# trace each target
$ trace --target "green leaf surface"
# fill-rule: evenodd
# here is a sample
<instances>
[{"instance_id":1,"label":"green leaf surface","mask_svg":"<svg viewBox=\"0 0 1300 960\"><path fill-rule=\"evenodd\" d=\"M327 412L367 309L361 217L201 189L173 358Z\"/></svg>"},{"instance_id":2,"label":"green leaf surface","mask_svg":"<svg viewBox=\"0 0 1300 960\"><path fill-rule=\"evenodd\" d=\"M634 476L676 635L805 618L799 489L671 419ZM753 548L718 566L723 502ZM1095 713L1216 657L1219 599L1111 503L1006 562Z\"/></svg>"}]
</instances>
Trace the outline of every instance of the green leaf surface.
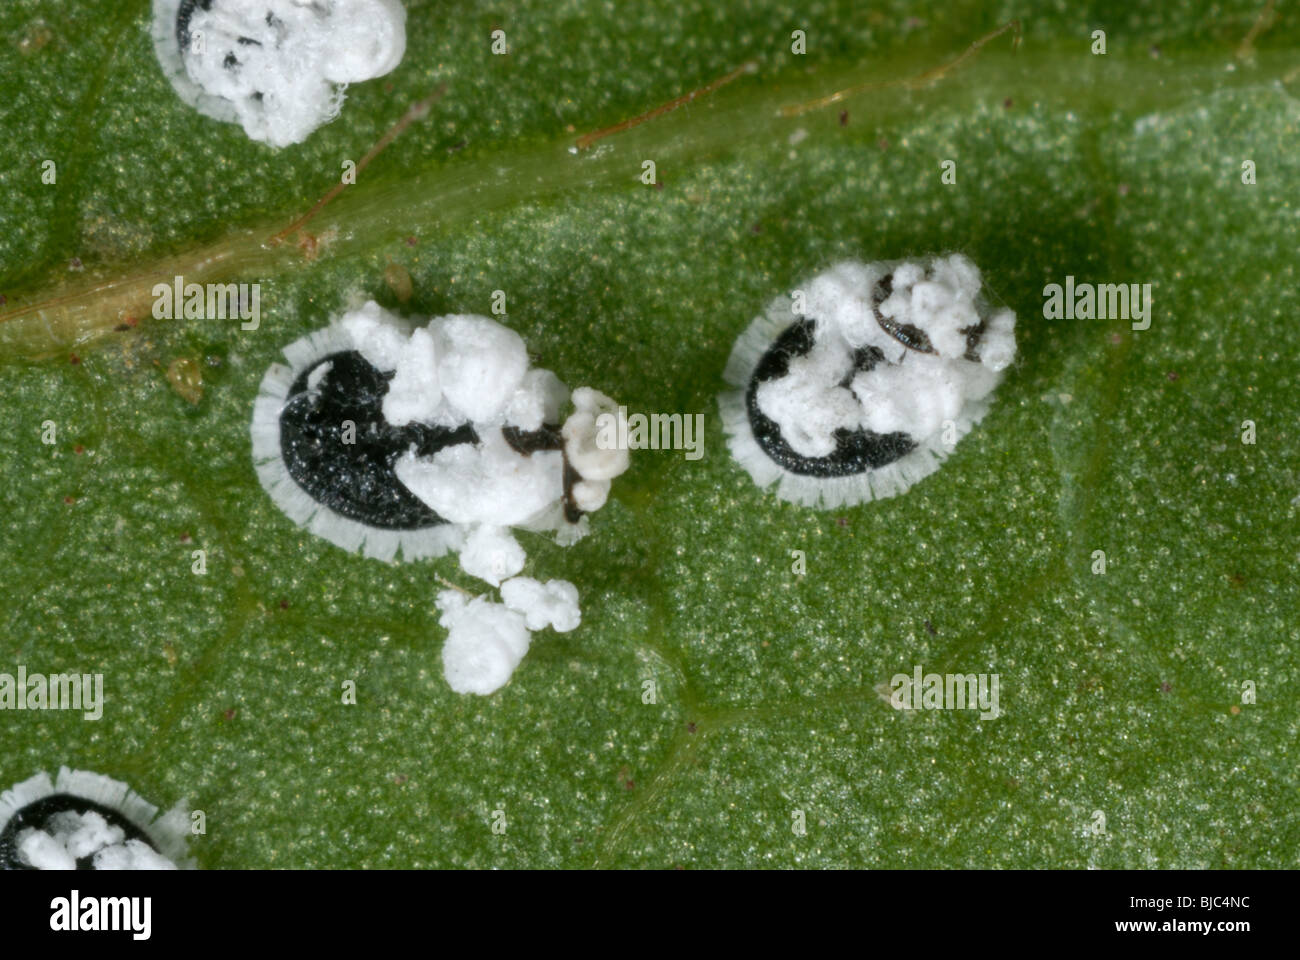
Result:
<instances>
[{"instance_id":1,"label":"green leaf surface","mask_svg":"<svg viewBox=\"0 0 1300 960\"><path fill-rule=\"evenodd\" d=\"M9 0L0 8L0 295L0 418L9 427L0 454L0 671L104 673L107 702L99 722L68 712L0 712L0 787L66 763L122 778L160 806L186 797L208 820L192 847L201 867L1300 867L1297 758L1300 621L1295 571L1300 401L1297 13L1289 7L1243 51L1261 3L809 3L795 14L777 0L612 4L583 0L496 4L408 1L408 54L391 76L352 88L340 119L278 153L192 111L174 95L151 52L148 3ZM570 384L593 384L637 411L705 414L705 456L641 450L584 541L566 550L530 537L528 574L571 579L583 594L581 629L540 635L510 684L489 698L454 695L442 680L436 578L465 582L453 558L391 566L348 554L294 527L263 494L252 469L247 428L260 378L285 344L323 325L355 294L398 306L383 277L391 263L412 274L411 316L486 311L498 288L535 358ZM966 252L1018 318L1019 357L985 419L938 472L898 498L825 513L795 507L758 490L729 456L714 405L731 342L768 301L841 258L890 259L943 251ZM212 248L231 254L224 275L262 283L262 324L154 319L85 343L56 323L21 326L14 313L67 290L189 263ZM929 672L998 673L1001 713L893 710L874 688L919 665ZM443 82L447 93L315 221L326 242L316 260L259 242L306 211L409 107ZM1043 319L1043 286L1066 279L1153 285L1153 321ZM777 110L855 84L921 75L1016 16L1024 43L1003 34L930 87L879 87L793 118ZM574 140L707 84L750 60L758 72L576 155ZM164 375L178 357L199 361L203 399L188 403ZM656 159L661 188L640 184L641 160ZM488 34L505 29L511 53L493 57ZM92 295L92 326L120 320ZM807 31L807 55L790 54L792 30ZM944 159L957 161L957 184L940 183ZM340 702L345 680L357 681L358 705ZM207 551L207 574L191 573L193 550ZM1107 54L1090 53L1095 29L1107 31Z\"/></svg>"}]
</instances>

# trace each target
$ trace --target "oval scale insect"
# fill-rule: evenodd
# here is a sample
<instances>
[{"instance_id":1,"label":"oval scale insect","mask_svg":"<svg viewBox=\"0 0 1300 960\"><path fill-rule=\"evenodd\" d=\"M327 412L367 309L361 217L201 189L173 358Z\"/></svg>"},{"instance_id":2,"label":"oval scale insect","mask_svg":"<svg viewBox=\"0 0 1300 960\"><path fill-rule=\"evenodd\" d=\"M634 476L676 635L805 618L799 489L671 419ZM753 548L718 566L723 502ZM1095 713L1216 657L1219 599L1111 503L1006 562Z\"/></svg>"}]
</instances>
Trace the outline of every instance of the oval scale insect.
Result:
<instances>
[{"instance_id":1,"label":"oval scale insect","mask_svg":"<svg viewBox=\"0 0 1300 960\"><path fill-rule=\"evenodd\" d=\"M585 531L583 505L593 510L592 488L609 482L584 478L574 460L575 448L567 441L556 404L570 394L549 371L529 369L531 389L542 397L530 409L536 418L540 402L554 418L514 423L507 407L518 387L513 379L505 387L471 384L474 394L498 412L485 422L477 423L441 397L435 368L426 371L427 385L415 384L416 393L426 396L433 418L401 417L391 423L384 410L398 377L395 358L382 370L359 347L347 325L361 321L379 343L398 336L394 356L413 352L406 336L442 336L443 318L412 334L397 317L370 304L285 347L287 364L272 364L263 380L251 426L254 462L264 488L292 521L342 548L388 561L440 555L460 548L475 524L492 523L555 532L561 543L574 541ZM554 509L541 517L502 519L492 510L445 515L408 483L411 477L437 480L437 463L450 464L449 458L521 475L527 470L539 484L554 485ZM526 363L526 351L518 336L485 317L446 317L447 322L476 324L482 336L497 336ZM475 369L509 360L482 355L458 355L453 347L443 343L440 359L456 368ZM579 459L606 459L608 452L585 450ZM460 498L477 496L478 484L472 483ZM475 460L489 446L495 459ZM493 401L488 396L497 388L506 393ZM512 499L511 489L494 494Z\"/></svg>"},{"instance_id":2,"label":"oval scale insect","mask_svg":"<svg viewBox=\"0 0 1300 960\"><path fill-rule=\"evenodd\" d=\"M190 816L183 802L159 818L158 810L121 782L96 773L62 767L54 780L42 772L0 794L0 870L79 869L151 869L194 866L186 853Z\"/></svg>"},{"instance_id":3,"label":"oval scale insect","mask_svg":"<svg viewBox=\"0 0 1300 960\"><path fill-rule=\"evenodd\" d=\"M731 453L761 488L774 487L779 497L796 503L828 509L897 495L937 469L959 440L982 418L1002 374L1014 357L1014 314L988 304L977 267L961 254L915 262L840 263L802 285L797 295L777 297L737 339L724 375L731 387L718 401Z\"/></svg>"}]
</instances>

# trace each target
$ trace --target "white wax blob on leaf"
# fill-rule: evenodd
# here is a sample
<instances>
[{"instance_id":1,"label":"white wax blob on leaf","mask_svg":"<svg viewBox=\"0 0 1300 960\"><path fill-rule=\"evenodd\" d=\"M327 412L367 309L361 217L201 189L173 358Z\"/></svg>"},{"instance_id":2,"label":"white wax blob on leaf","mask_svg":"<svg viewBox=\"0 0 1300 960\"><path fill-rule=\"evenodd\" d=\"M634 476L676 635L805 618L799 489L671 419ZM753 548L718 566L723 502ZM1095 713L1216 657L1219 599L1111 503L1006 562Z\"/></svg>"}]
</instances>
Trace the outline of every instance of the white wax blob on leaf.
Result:
<instances>
[{"instance_id":1,"label":"white wax blob on leaf","mask_svg":"<svg viewBox=\"0 0 1300 960\"><path fill-rule=\"evenodd\" d=\"M462 570L495 586L500 586L502 581L514 576L522 570L526 561L526 555L522 547L506 528L488 524L480 524L468 535L459 557Z\"/></svg>"},{"instance_id":2,"label":"white wax blob on leaf","mask_svg":"<svg viewBox=\"0 0 1300 960\"><path fill-rule=\"evenodd\" d=\"M580 625L581 619L577 589L572 583L562 580L551 580L544 583L528 577L514 577L501 585L502 599L507 607L524 615L529 629L536 631L549 626L559 632L568 632Z\"/></svg>"},{"instance_id":3,"label":"white wax blob on leaf","mask_svg":"<svg viewBox=\"0 0 1300 960\"><path fill-rule=\"evenodd\" d=\"M445 590L438 594L437 605L442 614L439 622L449 631L442 652L445 679L453 691L487 696L505 685L527 652L531 638L524 616L501 605L479 597L468 599L457 590Z\"/></svg>"},{"instance_id":4,"label":"white wax blob on leaf","mask_svg":"<svg viewBox=\"0 0 1300 960\"><path fill-rule=\"evenodd\" d=\"M533 431L540 429L543 425L560 423L561 409L568 400L568 390L555 374L549 370L533 368L525 374L523 381L510 400L505 412L505 421L524 430Z\"/></svg>"},{"instance_id":5,"label":"white wax blob on leaf","mask_svg":"<svg viewBox=\"0 0 1300 960\"><path fill-rule=\"evenodd\" d=\"M486 423L502 420L507 407L522 383L528 367L527 350L521 336L489 318L469 315L455 315L442 318L440 333L447 345L441 356L438 370L445 402L463 419Z\"/></svg>"},{"instance_id":6,"label":"white wax blob on leaf","mask_svg":"<svg viewBox=\"0 0 1300 960\"><path fill-rule=\"evenodd\" d=\"M836 431L857 429L862 426L863 410L852 392L840 384L853 370L852 356L847 350L827 347L824 342L814 345L809 354L789 359L786 377L761 383L757 390L757 402L763 413L780 425L785 439L796 452L806 457L826 457L836 450Z\"/></svg>"},{"instance_id":7,"label":"white wax blob on leaf","mask_svg":"<svg viewBox=\"0 0 1300 960\"><path fill-rule=\"evenodd\" d=\"M551 580L544 583L530 577L513 577L501 585L502 604L480 597L470 597L458 590L444 590L437 595L437 607L441 613L440 622L449 632L443 648L444 675L450 687L457 692L488 696L506 684L530 647L533 632L550 627L561 633L577 629L581 621L577 588L565 580Z\"/></svg>"},{"instance_id":8,"label":"white wax blob on leaf","mask_svg":"<svg viewBox=\"0 0 1300 960\"><path fill-rule=\"evenodd\" d=\"M563 496L561 455L555 451L539 451L523 457L506 442L499 430L484 435L478 444L458 444L446 447L430 458L410 452L397 460L393 471L405 487L447 521L457 524L495 523L506 526L545 523L548 512Z\"/></svg>"},{"instance_id":9,"label":"white wax blob on leaf","mask_svg":"<svg viewBox=\"0 0 1300 960\"><path fill-rule=\"evenodd\" d=\"M433 332L422 328L413 331L396 359L393 378L389 382L382 409L385 420L396 426L405 425L417 420L437 421L441 406L441 391L438 370L438 353Z\"/></svg>"},{"instance_id":10,"label":"white wax blob on leaf","mask_svg":"<svg viewBox=\"0 0 1300 960\"><path fill-rule=\"evenodd\" d=\"M411 331L408 324L396 315L384 309L376 302L371 300L345 312L338 320L336 324L350 347L358 351L374 367L384 373L395 372L407 352Z\"/></svg>"}]
</instances>

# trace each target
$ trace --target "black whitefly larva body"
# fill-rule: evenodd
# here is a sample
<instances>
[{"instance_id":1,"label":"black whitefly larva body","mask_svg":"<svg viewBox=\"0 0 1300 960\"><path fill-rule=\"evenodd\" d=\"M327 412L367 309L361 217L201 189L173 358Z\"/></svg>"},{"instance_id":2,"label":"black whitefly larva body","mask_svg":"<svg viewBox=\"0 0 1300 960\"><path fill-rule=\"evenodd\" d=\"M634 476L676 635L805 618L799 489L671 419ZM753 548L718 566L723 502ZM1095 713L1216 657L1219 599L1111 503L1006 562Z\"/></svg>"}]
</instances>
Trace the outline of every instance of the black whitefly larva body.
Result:
<instances>
[{"instance_id":1,"label":"black whitefly larva body","mask_svg":"<svg viewBox=\"0 0 1300 960\"><path fill-rule=\"evenodd\" d=\"M414 423L393 427L382 415L382 399L393 374L378 371L356 350L328 355L300 374L291 387L280 418L281 444L285 465L291 477L316 501L352 520L381 529L416 530L448 522L412 494L396 477L393 467L398 457L410 450L428 458L450 445L480 442L471 423L451 427ZM507 425L501 429L506 442L521 455L564 449L559 425L544 425L534 432ZM584 512L570 503L570 488L581 479L571 468L565 473L566 519L575 524ZM350 442L342 437L339 424L352 423L356 433ZM314 390L308 384L319 370L322 377Z\"/></svg>"},{"instance_id":2,"label":"black whitefly larva body","mask_svg":"<svg viewBox=\"0 0 1300 960\"><path fill-rule=\"evenodd\" d=\"M479 441L470 423L452 428L415 423L393 427L382 416L382 400L392 373L380 373L357 350L330 354L299 374L290 389L280 419L281 444L286 468L293 479L316 501L352 520L383 529L414 530L447 522L403 486L392 469L397 458L412 447L427 457L449 445ZM341 424L354 424L355 436L350 442L341 429ZM324 373L316 389L309 389L308 382L319 370Z\"/></svg>"},{"instance_id":3,"label":"black whitefly larva body","mask_svg":"<svg viewBox=\"0 0 1300 960\"><path fill-rule=\"evenodd\" d=\"M805 457L795 452L786 441L777 425L759 410L756 398L760 383L785 375L790 357L807 355L813 344L814 320L803 319L795 322L776 339L755 369L746 391L746 408L754 436L761 448L772 460L791 473L822 478L846 476L881 467L902 457L916 446L908 435L901 433L881 435L863 429L838 431L835 453L821 457ZM863 348L854 354L854 371L870 371L884 357L877 348Z\"/></svg>"}]
</instances>

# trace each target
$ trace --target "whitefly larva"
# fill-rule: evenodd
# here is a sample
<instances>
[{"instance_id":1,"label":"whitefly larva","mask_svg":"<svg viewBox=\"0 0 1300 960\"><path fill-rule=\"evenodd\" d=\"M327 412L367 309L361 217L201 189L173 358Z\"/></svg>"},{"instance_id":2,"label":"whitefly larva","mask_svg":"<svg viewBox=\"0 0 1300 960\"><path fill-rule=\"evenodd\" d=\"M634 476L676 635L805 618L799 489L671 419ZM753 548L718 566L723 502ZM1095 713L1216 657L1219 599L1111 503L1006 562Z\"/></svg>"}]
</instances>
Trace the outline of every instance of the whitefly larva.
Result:
<instances>
[{"instance_id":1,"label":"whitefly larva","mask_svg":"<svg viewBox=\"0 0 1300 960\"><path fill-rule=\"evenodd\" d=\"M735 388L720 396L720 409L732 454L760 487L775 486L778 497L800 504L829 509L897 495L936 470L957 443L986 413L992 392L1015 357L1014 313L988 303L978 267L962 254L922 260L841 263L817 276L790 295L776 298L736 341L724 378Z\"/></svg>"},{"instance_id":2,"label":"whitefly larva","mask_svg":"<svg viewBox=\"0 0 1300 960\"><path fill-rule=\"evenodd\" d=\"M97 773L62 767L53 781L44 771L0 793L0 869L27 870L141 870L174 869L193 866L186 849L192 820L183 801L164 814L122 782Z\"/></svg>"},{"instance_id":3,"label":"whitefly larva","mask_svg":"<svg viewBox=\"0 0 1300 960\"><path fill-rule=\"evenodd\" d=\"M488 317L450 314L415 325L371 302L342 312L329 326L290 344L264 377L251 424L253 459L262 484L278 507L296 524L347 550L390 562L458 553L462 571L501 590L501 603L457 589L442 590L435 601L449 635L443 651L445 677L456 691L489 694L506 683L528 649L532 632L548 627L564 632L580 624L577 588L563 580L540 581L520 575L528 558L514 533L520 529L549 535L568 546L589 532L588 515L604 506L614 478L628 468L628 450L601 446L599 422L619 409L612 399L586 386L570 392L552 371L532 367L522 337Z\"/></svg>"},{"instance_id":4,"label":"whitefly larva","mask_svg":"<svg viewBox=\"0 0 1300 960\"><path fill-rule=\"evenodd\" d=\"M179 96L203 114L225 122L239 123L250 138L278 148L303 141L317 128L338 116L347 85L385 75L399 64L405 52L405 10L397 0L154 0L152 34L159 62Z\"/></svg>"}]
</instances>

